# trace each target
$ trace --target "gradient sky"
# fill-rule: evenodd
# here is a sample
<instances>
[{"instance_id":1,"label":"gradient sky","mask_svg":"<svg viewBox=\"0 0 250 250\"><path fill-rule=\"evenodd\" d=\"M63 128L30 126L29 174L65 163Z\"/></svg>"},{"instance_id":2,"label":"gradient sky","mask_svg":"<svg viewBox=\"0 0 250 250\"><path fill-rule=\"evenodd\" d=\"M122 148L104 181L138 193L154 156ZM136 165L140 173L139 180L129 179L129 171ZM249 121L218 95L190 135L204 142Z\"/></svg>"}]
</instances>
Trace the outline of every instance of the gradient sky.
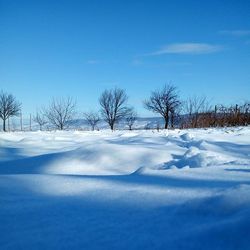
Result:
<instances>
[{"instance_id":1,"label":"gradient sky","mask_svg":"<svg viewBox=\"0 0 250 250\"><path fill-rule=\"evenodd\" d=\"M224 103L229 104L249 99L250 89L250 1L213 0L209 1L159 1L155 0L99 1L88 0L76 1L72 0L64 1L24 1L0 0L0 89L14 94L23 104L23 113L27 114L35 112L37 108L48 103L52 97L71 96L76 97L79 111L98 110L98 99L100 94L105 88L120 87L126 89L130 104L135 106L141 116L149 116L149 112L143 109L142 100L149 96L151 91L162 86L170 81L178 87L183 98L194 95L205 95L214 103Z\"/></svg>"}]
</instances>

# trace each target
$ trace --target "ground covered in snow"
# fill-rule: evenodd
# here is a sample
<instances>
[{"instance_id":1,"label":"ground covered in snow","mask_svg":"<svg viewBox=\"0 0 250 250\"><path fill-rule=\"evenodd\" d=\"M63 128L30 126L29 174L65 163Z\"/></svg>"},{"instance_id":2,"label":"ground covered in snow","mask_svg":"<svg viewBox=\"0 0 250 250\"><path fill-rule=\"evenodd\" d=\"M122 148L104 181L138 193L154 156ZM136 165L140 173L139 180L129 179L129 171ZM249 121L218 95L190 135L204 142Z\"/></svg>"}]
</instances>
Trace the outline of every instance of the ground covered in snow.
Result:
<instances>
[{"instance_id":1,"label":"ground covered in snow","mask_svg":"<svg viewBox=\"0 0 250 250\"><path fill-rule=\"evenodd\" d=\"M242 128L160 131L117 131L113 133L108 131L88 132L30 132L0 133L0 249L205 249L250 249L250 127Z\"/></svg>"}]
</instances>

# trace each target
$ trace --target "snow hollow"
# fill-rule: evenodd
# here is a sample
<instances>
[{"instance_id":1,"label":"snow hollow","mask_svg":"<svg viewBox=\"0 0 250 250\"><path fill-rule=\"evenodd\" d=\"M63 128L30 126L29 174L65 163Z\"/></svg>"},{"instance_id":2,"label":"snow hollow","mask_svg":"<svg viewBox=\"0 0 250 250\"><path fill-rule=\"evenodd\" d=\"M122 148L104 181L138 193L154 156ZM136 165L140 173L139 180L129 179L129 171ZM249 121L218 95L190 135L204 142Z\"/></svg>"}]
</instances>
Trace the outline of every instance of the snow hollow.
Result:
<instances>
[{"instance_id":1,"label":"snow hollow","mask_svg":"<svg viewBox=\"0 0 250 250\"><path fill-rule=\"evenodd\" d=\"M0 133L0 249L228 249L249 249L250 245L250 127L237 128L154 131L149 130L123 131L111 132L107 130L93 132L81 131Z\"/></svg>"}]
</instances>

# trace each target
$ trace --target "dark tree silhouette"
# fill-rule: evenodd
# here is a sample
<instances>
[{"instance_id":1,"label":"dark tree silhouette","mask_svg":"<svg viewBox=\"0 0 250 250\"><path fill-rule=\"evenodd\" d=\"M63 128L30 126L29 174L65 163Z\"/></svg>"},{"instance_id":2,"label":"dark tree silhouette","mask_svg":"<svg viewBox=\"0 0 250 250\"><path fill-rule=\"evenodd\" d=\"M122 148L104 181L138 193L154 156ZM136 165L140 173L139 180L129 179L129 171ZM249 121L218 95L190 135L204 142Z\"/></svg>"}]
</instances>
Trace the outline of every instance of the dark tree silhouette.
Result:
<instances>
[{"instance_id":1,"label":"dark tree silhouette","mask_svg":"<svg viewBox=\"0 0 250 250\"><path fill-rule=\"evenodd\" d=\"M131 108L130 112L129 110L128 112L125 119L126 119L126 123L129 128L129 130L132 130L132 126L133 126L137 118L138 117L136 111L135 113L134 109Z\"/></svg>"},{"instance_id":2,"label":"dark tree silhouette","mask_svg":"<svg viewBox=\"0 0 250 250\"><path fill-rule=\"evenodd\" d=\"M21 103L17 101L15 97L11 94L7 93L4 93L3 90L0 94L0 117L3 121L3 131L7 132L6 131L6 120L11 117L19 115L19 114L21 110Z\"/></svg>"},{"instance_id":3,"label":"dark tree silhouette","mask_svg":"<svg viewBox=\"0 0 250 250\"><path fill-rule=\"evenodd\" d=\"M100 117L98 113L96 112L89 111L91 112L87 112L83 114L87 122L91 127L92 131L94 131L97 124L100 121Z\"/></svg>"},{"instance_id":4,"label":"dark tree silhouette","mask_svg":"<svg viewBox=\"0 0 250 250\"><path fill-rule=\"evenodd\" d=\"M164 86L162 90L160 90L152 92L150 98L144 102L144 104L145 108L151 111L160 115L164 118L165 124L165 129L167 129L169 124L170 112L174 115L175 110L180 104L179 96L177 92L177 88L174 86L170 84Z\"/></svg>"},{"instance_id":5,"label":"dark tree silhouette","mask_svg":"<svg viewBox=\"0 0 250 250\"><path fill-rule=\"evenodd\" d=\"M113 132L116 123L117 123L122 119L126 117L126 115L129 111L130 110L126 105L128 98L128 97L123 89L115 88L116 89L106 90L100 95L99 101L101 108L101 113L105 121L107 122Z\"/></svg>"}]
</instances>

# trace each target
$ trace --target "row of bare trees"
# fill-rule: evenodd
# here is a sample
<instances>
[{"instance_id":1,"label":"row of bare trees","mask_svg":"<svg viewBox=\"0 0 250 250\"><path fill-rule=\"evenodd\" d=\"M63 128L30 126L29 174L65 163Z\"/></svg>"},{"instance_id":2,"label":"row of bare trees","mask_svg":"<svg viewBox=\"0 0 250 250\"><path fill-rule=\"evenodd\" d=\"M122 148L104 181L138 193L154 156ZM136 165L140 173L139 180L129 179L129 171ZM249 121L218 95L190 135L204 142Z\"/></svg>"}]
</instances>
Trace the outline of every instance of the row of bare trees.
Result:
<instances>
[{"instance_id":1,"label":"row of bare trees","mask_svg":"<svg viewBox=\"0 0 250 250\"><path fill-rule=\"evenodd\" d=\"M250 102L246 102L241 105L236 104L231 106L219 105L212 106L206 97L202 97L194 96L191 98L189 98L185 101L181 101L176 87L170 84L166 85L160 90L152 92L150 98L144 102L145 108L156 113L160 115L164 118L165 124L164 129L169 128L169 121L170 123L170 127L173 128L177 125L180 128L199 128L212 127L235 126L245 126L250 124Z\"/></svg>"},{"instance_id":2,"label":"row of bare trees","mask_svg":"<svg viewBox=\"0 0 250 250\"><path fill-rule=\"evenodd\" d=\"M100 95L99 102L101 108L100 113L92 111L83 113L83 116L88 124L90 125L92 130L96 129L97 125L100 121L102 119L108 124L111 130L114 130L116 125L122 120L125 120L130 130L131 130L134 123L136 121L137 115L133 108L128 106L127 103L128 97L123 89L115 88L116 89L106 90ZM41 131L43 126L48 123L52 125L57 129L61 130L65 129L74 118L76 114L76 103L71 97L66 99L53 99L51 103L47 108L43 108L38 111L34 117L34 121L39 124Z\"/></svg>"},{"instance_id":3,"label":"row of bare trees","mask_svg":"<svg viewBox=\"0 0 250 250\"><path fill-rule=\"evenodd\" d=\"M89 124L93 131L96 127L101 118L110 126L111 130L114 130L116 125L124 118L130 130L136 120L137 115L133 108L128 106L127 103L128 97L123 89L116 88L109 90L105 90L101 95L99 99L101 117L97 112L85 112L83 115L86 120ZM71 98L62 98L58 99L53 99L48 107L44 107L37 111L33 119L39 126L41 131L45 125L48 123L57 129L62 130L68 127L69 123L75 118L76 112L76 102ZM21 111L21 105L15 98L12 94L1 92L0 97L0 117L3 121L3 130L6 131L6 121L9 117L16 116L20 115Z\"/></svg>"},{"instance_id":4,"label":"row of bare trees","mask_svg":"<svg viewBox=\"0 0 250 250\"><path fill-rule=\"evenodd\" d=\"M182 128L190 128L226 126L250 125L250 103L246 102L241 105L226 106L222 105L217 105L212 107L206 97L199 97L195 96L185 101L181 100L178 90L175 85L169 84L159 90L153 91L148 99L144 101L144 107L148 110L160 115L164 120L164 129L177 127ZM103 91L99 99L100 112L86 112L82 115L90 126L92 130L96 129L99 122L103 120L108 124L111 130L115 129L121 120L125 121L127 127L131 130L138 116L134 108L128 105L128 97L125 90L117 88ZM33 121L37 123L41 131L46 124L60 130L65 130L76 117L76 101L71 97L67 98L53 99L47 107L40 108L33 117ZM12 94L0 92L0 117L3 122L3 130L6 131L6 121L13 116L17 116L21 114L21 105ZM157 127L159 130L160 126L158 123Z\"/></svg>"}]
</instances>

